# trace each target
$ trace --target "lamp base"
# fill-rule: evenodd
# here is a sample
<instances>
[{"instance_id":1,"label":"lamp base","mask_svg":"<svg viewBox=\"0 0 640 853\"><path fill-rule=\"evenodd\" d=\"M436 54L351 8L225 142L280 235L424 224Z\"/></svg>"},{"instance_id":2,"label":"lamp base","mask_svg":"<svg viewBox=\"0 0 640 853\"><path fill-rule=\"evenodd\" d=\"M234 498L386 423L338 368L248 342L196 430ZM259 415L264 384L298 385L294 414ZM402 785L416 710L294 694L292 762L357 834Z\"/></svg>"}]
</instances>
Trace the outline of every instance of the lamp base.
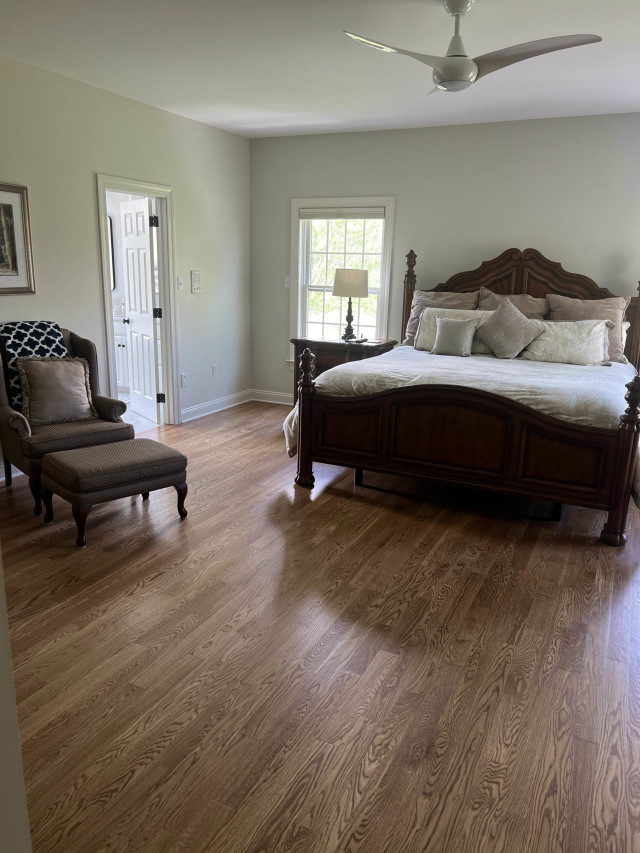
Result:
<instances>
[{"instance_id":1,"label":"lamp base","mask_svg":"<svg viewBox=\"0 0 640 853\"><path fill-rule=\"evenodd\" d=\"M351 297L348 297L348 307L346 317L347 325L346 325L344 334L342 336L342 340L347 341L355 340L356 336L354 332L353 328L351 324L353 319L352 308L352 301Z\"/></svg>"}]
</instances>

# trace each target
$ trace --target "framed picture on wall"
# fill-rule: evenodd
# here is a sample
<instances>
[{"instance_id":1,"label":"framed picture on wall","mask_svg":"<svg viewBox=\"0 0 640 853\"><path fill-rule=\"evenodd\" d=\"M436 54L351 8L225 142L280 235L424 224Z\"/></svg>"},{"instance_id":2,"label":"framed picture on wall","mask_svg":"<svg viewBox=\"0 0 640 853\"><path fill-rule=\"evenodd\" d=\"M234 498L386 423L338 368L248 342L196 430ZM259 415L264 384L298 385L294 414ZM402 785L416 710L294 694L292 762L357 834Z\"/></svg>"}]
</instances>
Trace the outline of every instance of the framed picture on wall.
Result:
<instances>
[{"instance_id":1,"label":"framed picture on wall","mask_svg":"<svg viewBox=\"0 0 640 853\"><path fill-rule=\"evenodd\" d=\"M31 242L27 187L0 183L0 293L35 293L35 288Z\"/></svg>"}]
</instances>

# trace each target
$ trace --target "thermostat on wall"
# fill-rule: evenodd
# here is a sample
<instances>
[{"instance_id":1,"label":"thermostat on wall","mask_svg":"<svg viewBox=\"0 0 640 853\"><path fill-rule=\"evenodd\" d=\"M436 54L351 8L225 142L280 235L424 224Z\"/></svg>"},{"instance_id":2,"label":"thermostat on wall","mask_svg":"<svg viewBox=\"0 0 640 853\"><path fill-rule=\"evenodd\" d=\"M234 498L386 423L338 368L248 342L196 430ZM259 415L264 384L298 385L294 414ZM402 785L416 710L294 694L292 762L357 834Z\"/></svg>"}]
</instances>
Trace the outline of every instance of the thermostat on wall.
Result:
<instances>
[{"instance_id":1,"label":"thermostat on wall","mask_svg":"<svg viewBox=\"0 0 640 853\"><path fill-rule=\"evenodd\" d=\"M195 294L202 292L201 271L197 270L191 270L191 292Z\"/></svg>"}]
</instances>

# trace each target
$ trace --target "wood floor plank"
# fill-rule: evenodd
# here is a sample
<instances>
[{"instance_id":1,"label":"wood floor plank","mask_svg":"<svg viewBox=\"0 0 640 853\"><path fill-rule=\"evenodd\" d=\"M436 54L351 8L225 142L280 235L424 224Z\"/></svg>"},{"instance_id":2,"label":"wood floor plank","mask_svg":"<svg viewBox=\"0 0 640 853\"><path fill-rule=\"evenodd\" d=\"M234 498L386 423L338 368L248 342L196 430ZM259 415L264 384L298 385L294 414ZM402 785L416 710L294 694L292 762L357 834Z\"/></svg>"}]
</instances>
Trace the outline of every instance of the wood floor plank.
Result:
<instances>
[{"instance_id":1,"label":"wood floor plank","mask_svg":"<svg viewBox=\"0 0 640 853\"><path fill-rule=\"evenodd\" d=\"M373 474L364 478L387 491L354 486L352 472L318 464L313 492L293 486L296 462L285 457L281 429L284 408L252 402L181 426L156 428L147 434L182 450L188 456L188 519L178 520L173 490L105 504L91 514L87 549L75 549L70 509L58 501L54 525L47 527L31 515L31 496L24 476L0 492L0 521L26 783L35 853L454 853L633 853L640 845L640 529L638 510L631 507L627 547L610 549L597 541L603 514L567 506L561 522L551 522L547 504Z\"/></svg>"}]
</instances>

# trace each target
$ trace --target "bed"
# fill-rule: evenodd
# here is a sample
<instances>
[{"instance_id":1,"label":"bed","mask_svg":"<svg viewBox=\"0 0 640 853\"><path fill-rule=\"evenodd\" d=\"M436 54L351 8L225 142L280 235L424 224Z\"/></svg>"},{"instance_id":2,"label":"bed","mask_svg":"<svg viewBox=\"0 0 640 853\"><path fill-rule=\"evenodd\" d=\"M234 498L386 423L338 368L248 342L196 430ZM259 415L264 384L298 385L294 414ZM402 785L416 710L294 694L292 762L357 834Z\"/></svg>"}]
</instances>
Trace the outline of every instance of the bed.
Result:
<instances>
[{"instance_id":1,"label":"bed","mask_svg":"<svg viewBox=\"0 0 640 853\"><path fill-rule=\"evenodd\" d=\"M623 545L630 496L635 477L640 419L640 379L636 373L640 356L640 298L631 298L625 318L629 325L624 352L630 364L581 369L595 371L604 390L609 385L620 401L619 414L612 416L610 400L607 414L598 413L594 397L593 417L558 418L551 391L541 409L488 390L491 384L472 387L448 380L446 369L434 383L419 379L393 387L382 377L371 394L356 388L352 392L331 384L330 370L316 388L313 353L306 349L300 360L299 398L297 405L297 485L308 488L314 486L313 462L320 462L355 468L355 483L362 484L364 471L418 476L440 481L548 500L557 505L570 504L607 511L608 516L600 538L606 545ZM510 249L474 270L458 273L432 290L465 293L485 288L499 294L526 294L540 298L552 293L584 300L610 298L614 295L585 276L568 272L533 249ZM407 328L416 282L416 254L410 250L404 279L403 330ZM490 377L508 369L498 359L487 357L476 371ZM362 363L358 370L377 370L385 355ZM410 360L409 352L395 356L396 362ZM470 367L480 359L464 360Z\"/></svg>"}]
</instances>

